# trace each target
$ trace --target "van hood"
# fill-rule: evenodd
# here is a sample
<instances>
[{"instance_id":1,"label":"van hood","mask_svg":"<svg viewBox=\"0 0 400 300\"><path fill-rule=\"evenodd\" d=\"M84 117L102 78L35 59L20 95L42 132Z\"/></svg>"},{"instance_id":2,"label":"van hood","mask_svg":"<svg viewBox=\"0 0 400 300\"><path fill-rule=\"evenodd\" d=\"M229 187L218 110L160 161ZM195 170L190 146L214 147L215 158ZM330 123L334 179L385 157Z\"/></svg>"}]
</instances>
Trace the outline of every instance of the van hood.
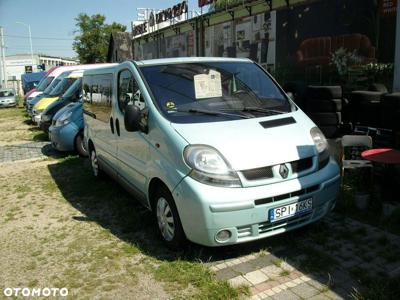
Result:
<instances>
[{"instance_id":1,"label":"van hood","mask_svg":"<svg viewBox=\"0 0 400 300\"><path fill-rule=\"evenodd\" d=\"M49 105L56 101L59 97L46 97L48 98L43 98L38 102L35 104L34 109L38 110L42 110L46 109Z\"/></svg>"},{"instance_id":2,"label":"van hood","mask_svg":"<svg viewBox=\"0 0 400 300\"><path fill-rule=\"evenodd\" d=\"M171 123L171 126L190 144L200 144L212 146L220 152L234 169L238 171L274 165L298 160L298 159L312 156L317 154L315 146L310 134L311 128L315 126L302 111L298 111L293 113L269 117L248 119L242 120L205 123L195 123L189 124Z\"/></svg>"}]
</instances>

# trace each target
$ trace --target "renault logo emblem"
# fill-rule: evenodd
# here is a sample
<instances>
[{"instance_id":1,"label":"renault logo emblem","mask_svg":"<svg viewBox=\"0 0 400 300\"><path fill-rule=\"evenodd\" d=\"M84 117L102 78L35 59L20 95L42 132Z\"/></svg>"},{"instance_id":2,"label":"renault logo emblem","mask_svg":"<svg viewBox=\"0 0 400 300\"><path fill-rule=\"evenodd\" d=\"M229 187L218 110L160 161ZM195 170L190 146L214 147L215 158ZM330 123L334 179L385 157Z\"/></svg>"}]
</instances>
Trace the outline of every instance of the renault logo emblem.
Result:
<instances>
[{"instance_id":1,"label":"renault logo emblem","mask_svg":"<svg viewBox=\"0 0 400 300\"><path fill-rule=\"evenodd\" d=\"M289 171L288 167L284 164L281 164L279 170L279 172L282 178L285 179L288 177Z\"/></svg>"}]
</instances>

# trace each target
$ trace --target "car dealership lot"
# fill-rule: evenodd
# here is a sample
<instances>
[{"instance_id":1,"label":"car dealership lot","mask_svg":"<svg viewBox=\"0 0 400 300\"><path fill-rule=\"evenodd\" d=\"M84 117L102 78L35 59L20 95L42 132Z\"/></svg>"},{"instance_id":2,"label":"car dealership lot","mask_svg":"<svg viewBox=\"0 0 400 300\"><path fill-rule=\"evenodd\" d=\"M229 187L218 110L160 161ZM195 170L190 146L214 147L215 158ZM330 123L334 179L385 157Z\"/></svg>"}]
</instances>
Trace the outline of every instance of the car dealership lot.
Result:
<instances>
[{"instance_id":1,"label":"car dealership lot","mask_svg":"<svg viewBox=\"0 0 400 300\"><path fill-rule=\"evenodd\" d=\"M27 123L21 109L0 109L0 188L2 196L0 200L0 288L45 287L68 288L70 297L91 298L101 294L104 298L144 299L164 299L174 297L225 298L252 297L256 299L268 298L279 299L317 298L321 299L398 297L399 287L398 282L400 242L397 236L347 218L335 213L314 226L253 243L221 248L208 248L190 244L185 252L171 252L161 242L151 214L132 199L118 184L106 179L99 183L92 178L88 161L72 155L62 156L50 150L41 133ZM236 289L230 286L249 287Z\"/></svg>"}]
</instances>

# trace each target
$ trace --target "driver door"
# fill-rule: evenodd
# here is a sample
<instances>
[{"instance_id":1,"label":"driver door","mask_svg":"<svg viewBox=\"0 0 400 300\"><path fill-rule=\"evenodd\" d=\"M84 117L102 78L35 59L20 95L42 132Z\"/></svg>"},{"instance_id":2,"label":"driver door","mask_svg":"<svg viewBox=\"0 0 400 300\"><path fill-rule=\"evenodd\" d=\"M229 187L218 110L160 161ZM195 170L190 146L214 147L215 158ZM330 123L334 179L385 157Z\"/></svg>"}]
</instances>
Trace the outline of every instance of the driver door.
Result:
<instances>
[{"instance_id":1,"label":"driver door","mask_svg":"<svg viewBox=\"0 0 400 300\"><path fill-rule=\"evenodd\" d=\"M119 71L117 75L117 106L115 109L115 120L118 137L117 148L118 170L118 175L123 182L128 184L138 195L141 201L146 201L145 192L147 184L147 167L149 159L150 148L147 139L147 134L140 131L134 132L129 132L125 129L124 120L125 107L128 105L136 105L142 110L146 108L146 104L143 98L135 76L130 68L124 68Z\"/></svg>"}]
</instances>

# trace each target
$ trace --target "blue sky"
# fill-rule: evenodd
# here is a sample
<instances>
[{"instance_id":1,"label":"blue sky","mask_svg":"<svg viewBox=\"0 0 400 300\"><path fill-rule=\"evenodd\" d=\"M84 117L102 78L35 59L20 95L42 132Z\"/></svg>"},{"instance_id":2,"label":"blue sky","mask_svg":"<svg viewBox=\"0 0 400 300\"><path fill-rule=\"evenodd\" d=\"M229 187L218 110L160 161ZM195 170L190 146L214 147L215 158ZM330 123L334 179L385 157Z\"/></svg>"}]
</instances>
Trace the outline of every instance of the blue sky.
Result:
<instances>
[{"instance_id":1,"label":"blue sky","mask_svg":"<svg viewBox=\"0 0 400 300\"><path fill-rule=\"evenodd\" d=\"M0 24L4 29L6 49L6 55L21 53L30 53L30 49L28 35L28 28L20 24L16 24L17 21L30 24L33 39L32 41L34 53L38 52L56 56L75 56L72 46L72 40L74 36L75 24L74 18L80 13L86 13L90 15L98 13L102 14L106 16L106 23L117 22L121 23L127 26L127 30L130 31L130 21L135 20L137 15L136 8L140 7L153 8L166 8L174 5L180 2L180 0L83 0L0 0ZM197 0L189 0L189 10L199 10ZM39 39L41 38L57 38L55 39Z\"/></svg>"}]
</instances>

